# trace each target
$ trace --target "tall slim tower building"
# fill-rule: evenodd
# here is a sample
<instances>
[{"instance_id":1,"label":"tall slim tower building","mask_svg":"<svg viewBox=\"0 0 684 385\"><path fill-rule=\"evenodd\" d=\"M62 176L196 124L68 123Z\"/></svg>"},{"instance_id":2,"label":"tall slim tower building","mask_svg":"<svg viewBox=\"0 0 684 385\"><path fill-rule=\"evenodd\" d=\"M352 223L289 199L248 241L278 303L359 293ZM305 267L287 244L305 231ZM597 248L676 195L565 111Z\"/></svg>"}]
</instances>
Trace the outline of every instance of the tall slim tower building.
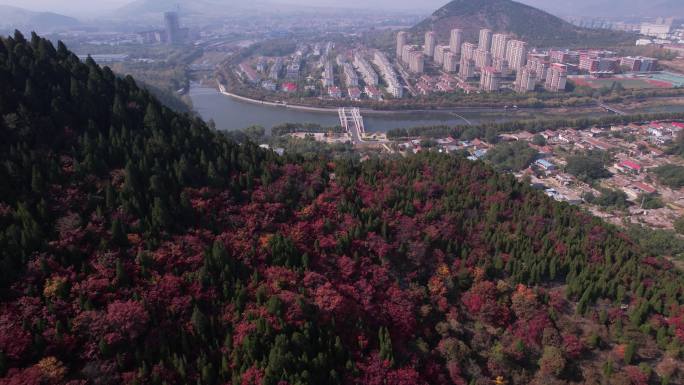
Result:
<instances>
[{"instance_id":1,"label":"tall slim tower building","mask_svg":"<svg viewBox=\"0 0 684 385\"><path fill-rule=\"evenodd\" d=\"M488 29L481 29L479 35L478 48L486 51L490 51L491 47L492 37L492 31Z\"/></svg>"},{"instance_id":2,"label":"tall slim tower building","mask_svg":"<svg viewBox=\"0 0 684 385\"><path fill-rule=\"evenodd\" d=\"M164 18L165 26L166 40L168 44L175 44L180 42L180 32L179 17L177 12L164 12Z\"/></svg>"},{"instance_id":3,"label":"tall slim tower building","mask_svg":"<svg viewBox=\"0 0 684 385\"><path fill-rule=\"evenodd\" d=\"M429 31L425 33L424 55L429 57L433 57L435 53L436 41L436 33L433 31Z\"/></svg>"},{"instance_id":4,"label":"tall slim tower building","mask_svg":"<svg viewBox=\"0 0 684 385\"><path fill-rule=\"evenodd\" d=\"M461 51L461 56L467 59L473 59L474 53L478 46L472 43L466 42L462 44Z\"/></svg>"},{"instance_id":5,"label":"tall slim tower building","mask_svg":"<svg viewBox=\"0 0 684 385\"><path fill-rule=\"evenodd\" d=\"M435 64L442 65L444 62L444 57L446 52L449 52L449 46L445 46L439 45L435 48L434 60Z\"/></svg>"},{"instance_id":6,"label":"tall slim tower building","mask_svg":"<svg viewBox=\"0 0 684 385\"><path fill-rule=\"evenodd\" d=\"M444 71L449 72L456 72L459 63L458 62L458 56L454 53L450 51L447 51L444 56L444 62L443 67Z\"/></svg>"},{"instance_id":7,"label":"tall slim tower building","mask_svg":"<svg viewBox=\"0 0 684 385\"><path fill-rule=\"evenodd\" d=\"M534 91L537 79L537 74L534 68L530 66L524 66L518 71L516 75L515 88L516 92L520 93L524 93Z\"/></svg>"},{"instance_id":8,"label":"tall slim tower building","mask_svg":"<svg viewBox=\"0 0 684 385\"><path fill-rule=\"evenodd\" d=\"M516 40L512 40L507 43L506 58L509 64L510 68L516 71L520 70L527 62L527 45L524 41Z\"/></svg>"},{"instance_id":9,"label":"tall slim tower building","mask_svg":"<svg viewBox=\"0 0 684 385\"><path fill-rule=\"evenodd\" d=\"M475 64L472 59L468 59L463 56L461 58L459 72L459 76L462 80L466 81L474 76Z\"/></svg>"},{"instance_id":10,"label":"tall slim tower building","mask_svg":"<svg viewBox=\"0 0 684 385\"><path fill-rule=\"evenodd\" d=\"M450 51L455 54L460 54L461 52L461 48L463 41L463 33L462 29L453 29L451 30L450 41Z\"/></svg>"},{"instance_id":11,"label":"tall slim tower building","mask_svg":"<svg viewBox=\"0 0 684 385\"><path fill-rule=\"evenodd\" d=\"M424 56L422 52L418 51L412 51L410 55L409 64L409 70L414 73L418 74L423 73L424 69Z\"/></svg>"},{"instance_id":12,"label":"tall slim tower building","mask_svg":"<svg viewBox=\"0 0 684 385\"><path fill-rule=\"evenodd\" d=\"M548 70L546 78L545 87L548 91L553 92L560 92L565 90L567 79L567 66L563 64L557 63L553 63Z\"/></svg>"},{"instance_id":13,"label":"tall slim tower building","mask_svg":"<svg viewBox=\"0 0 684 385\"><path fill-rule=\"evenodd\" d=\"M489 92L494 92L499 90L500 85L499 85L501 74L495 68L491 67L485 67L482 71L480 82L480 87L482 91Z\"/></svg>"},{"instance_id":14,"label":"tall slim tower building","mask_svg":"<svg viewBox=\"0 0 684 385\"><path fill-rule=\"evenodd\" d=\"M474 62L475 60L475 65L476 69L481 69L492 65L492 54L489 52L478 48L474 51L473 58Z\"/></svg>"},{"instance_id":15,"label":"tall slim tower building","mask_svg":"<svg viewBox=\"0 0 684 385\"><path fill-rule=\"evenodd\" d=\"M493 35L492 39L492 43L491 50L493 58L498 59L506 59L506 54L507 45L509 38L509 36L505 34L497 34L499 33Z\"/></svg>"},{"instance_id":16,"label":"tall slim tower building","mask_svg":"<svg viewBox=\"0 0 684 385\"><path fill-rule=\"evenodd\" d=\"M397 39L396 56L397 58L401 58L402 56L403 49L406 44L408 35L408 33L404 31L400 31L397 35Z\"/></svg>"}]
</instances>

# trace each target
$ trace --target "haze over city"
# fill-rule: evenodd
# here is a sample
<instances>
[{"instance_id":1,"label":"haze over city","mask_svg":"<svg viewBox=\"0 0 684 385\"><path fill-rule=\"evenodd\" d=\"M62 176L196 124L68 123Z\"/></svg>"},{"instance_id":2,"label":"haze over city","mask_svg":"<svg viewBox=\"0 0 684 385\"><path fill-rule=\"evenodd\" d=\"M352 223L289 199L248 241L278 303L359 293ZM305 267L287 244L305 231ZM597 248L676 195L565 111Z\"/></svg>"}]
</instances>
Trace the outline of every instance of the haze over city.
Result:
<instances>
[{"instance_id":1,"label":"haze over city","mask_svg":"<svg viewBox=\"0 0 684 385\"><path fill-rule=\"evenodd\" d=\"M47 11L82 17L106 16L107 12L132 2L128 0L103 0L94 2L87 0L72 0L67 2L54 0L3 0L0 4L14 6L36 11ZM590 17L592 9L602 11L610 9L617 13L635 13L647 6L646 2L639 0L581 0L570 3L564 0L521 0L519 2L547 10L569 14L585 14ZM421 1L407 0L372 0L368 1L356 0L341 1L337 0L263 0L262 3L319 7L362 8L379 9L386 8L412 10L433 10L445 4L446 0L425 0ZM255 2L240 0L215 1L226 6L237 5L248 5ZM181 5L193 3L192 1L181 0L174 2L167 2ZM668 2L665 0L657 0L648 4L658 4ZM673 4L678 0L668 0Z\"/></svg>"}]
</instances>

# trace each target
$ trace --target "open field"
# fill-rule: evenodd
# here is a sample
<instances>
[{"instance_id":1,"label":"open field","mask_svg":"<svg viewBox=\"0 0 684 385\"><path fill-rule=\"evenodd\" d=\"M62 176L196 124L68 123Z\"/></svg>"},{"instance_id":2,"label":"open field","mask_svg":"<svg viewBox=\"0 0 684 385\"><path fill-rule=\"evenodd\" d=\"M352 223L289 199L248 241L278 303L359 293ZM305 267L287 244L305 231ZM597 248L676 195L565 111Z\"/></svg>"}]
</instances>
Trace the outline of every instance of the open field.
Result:
<instances>
[{"instance_id":1,"label":"open field","mask_svg":"<svg viewBox=\"0 0 684 385\"><path fill-rule=\"evenodd\" d=\"M571 80L579 86L587 86L596 89L606 87L612 87L613 83L619 83L626 89L638 89L661 88L671 88L673 87L672 83L666 81L649 78L620 78L616 77L595 79L586 77L588 78L574 78Z\"/></svg>"}]
</instances>

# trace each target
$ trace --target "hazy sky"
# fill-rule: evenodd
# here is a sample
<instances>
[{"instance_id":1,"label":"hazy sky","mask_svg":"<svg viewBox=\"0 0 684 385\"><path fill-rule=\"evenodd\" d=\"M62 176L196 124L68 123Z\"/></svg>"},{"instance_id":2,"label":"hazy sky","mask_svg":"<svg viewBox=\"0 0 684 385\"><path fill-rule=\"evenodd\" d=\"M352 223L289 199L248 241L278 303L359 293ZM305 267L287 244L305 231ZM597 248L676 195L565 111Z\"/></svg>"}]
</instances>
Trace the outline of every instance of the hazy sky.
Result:
<instances>
[{"instance_id":1,"label":"hazy sky","mask_svg":"<svg viewBox=\"0 0 684 385\"><path fill-rule=\"evenodd\" d=\"M380 8L391 7L395 9L433 11L451 0L211 0L221 2L225 4L249 4L259 2L268 2L286 4L351 7L358 8ZM39 11L50 11L75 16L85 16L99 14L105 14L110 10L126 4L134 0L0 0L0 4L6 4ZM564 0L517 0L517 1L541 8L552 12L557 13L584 7L598 3L612 7L629 7L635 4L645 4L650 1L662 3L667 0L576 0L572 1ZM175 0L181 4L194 1L195 0Z\"/></svg>"},{"instance_id":2,"label":"hazy sky","mask_svg":"<svg viewBox=\"0 0 684 385\"><path fill-rule=\"evenodd\" d=\"M78 15L97 13L104 12L126 4L133 0L16 0L0 0L0 4L10 5L37 11L50 11L60 13ZM353 5L369 7L380 7L389 6L400 7L406 9L418 9L433 10L447 3L450 0L335 0L268 0L271 2L287 4L316 5L332 6L342 4L346 6ZM224 0L227 5L236 0ZM185 1L193 1L191 0L179 0L180 5Z\"/></svg>"}]
</instances>

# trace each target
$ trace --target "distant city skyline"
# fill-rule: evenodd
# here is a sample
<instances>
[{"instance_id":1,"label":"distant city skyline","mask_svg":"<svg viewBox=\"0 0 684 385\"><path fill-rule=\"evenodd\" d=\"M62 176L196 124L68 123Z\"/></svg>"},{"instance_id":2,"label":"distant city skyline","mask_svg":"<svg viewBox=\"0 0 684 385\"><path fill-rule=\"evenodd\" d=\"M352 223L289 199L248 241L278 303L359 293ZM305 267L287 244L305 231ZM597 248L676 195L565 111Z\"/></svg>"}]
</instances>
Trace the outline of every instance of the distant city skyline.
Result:
<instances>
[{"instance_id":1,"label":"distant city skyline","mask_svg":"<svg viewBox=\"0 0 684 385\"><path fill-rule=\"evenodd\" d=\"M98 15L106 15L107 12L132 2L134 0L71 0L67 2L60 0L0 0L0 5L9 5L35 11L46 11L79 17ZM411 10L428 12L435 10L449 2L449 0L424 0L420 1L410 0L311 0L258 0L259 3L289 4L303 6L378 9ZM541 9L560 14L572 13L582 11L590 4L606 7L611 7L627 9L632 9L641 0L579 0L569 5L566 0L514 0L522 3L537 7ZM248 0L212 0L218 3L229 4L241 3L242 5L253 3ZM191 0L177 0L180 5ZM661 3L667 0L660 0Z\"/></svg>"}]
</instances>

